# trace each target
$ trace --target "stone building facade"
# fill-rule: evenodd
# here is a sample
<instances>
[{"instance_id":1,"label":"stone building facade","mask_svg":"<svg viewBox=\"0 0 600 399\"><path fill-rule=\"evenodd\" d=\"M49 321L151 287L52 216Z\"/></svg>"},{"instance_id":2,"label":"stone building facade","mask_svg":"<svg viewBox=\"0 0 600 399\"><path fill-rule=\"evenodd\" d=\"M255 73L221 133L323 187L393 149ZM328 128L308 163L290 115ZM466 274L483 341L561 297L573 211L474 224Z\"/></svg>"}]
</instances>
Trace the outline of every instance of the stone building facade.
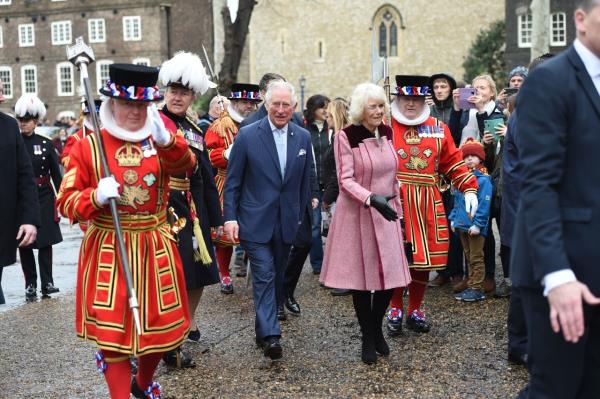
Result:
<instances>
[{"instance_id":1,"label":"stone building facade","mask_svg":"<svg viewBox=\"0 0 600 399\"><path fill-rule=\"evenodd\" d=\"M530 61L531 35L532 23L530 5L532 0L506 0L506 39L505 60L508 70L518 65L528 65ZM558 53L564 50L572 43L576 36L575 28L573 19L574 3L572 0L550 0L550 19L549 24L550 46L550 52L554 53Z\"/></svg>"},{"instance_id":2,"label":"stone building facade","mask_svg":"<svg viewBox=\"0 0 600 399\"><path fill-rule=\"evenodd\" d=\"M115 62L131 62L149 65L158 65L179 49L201 51L201 42L209 39L207 49L212 49L212 15L203 11L203 5L208 5L210 0L108 0L89 2L73 0L0 0L0 77L5 83L6 103L1 107L6 111L10 110L21 95L26 92L36 93L48 106L48 117L51 123L60 111L72 111L78 116L80 93L79 72L66 62L66 45L74 42L75 37L82 36L95 52L96 61L89 69L92 85L96 91L108 75L108 64Z\"/></svg>"},{"instance_id":3,"label":"stone building facade","mask_svg":"<svg viewBox=\"0 0 600 399\"><path fill-rule=\"evenodd\" d=\"M385 54L389 56L390 74L430 74L442 71L449 72L460 79L463 75L462 63L472 42L481 29L486 29L492 22L506 18L504 1L474 0L469 1L423 0L398 0L392 1L370 0L297 0L292 2L283 0L258 0L253 13L247 45L247 70L240 70L239 77L247 76L250 81L257 82L265 72L277 72L282 74L298 88L304 76L304 99L316 93L349 98L353 87L362 82L372 80L373 55Z\"/></svg>"}]
</instances>

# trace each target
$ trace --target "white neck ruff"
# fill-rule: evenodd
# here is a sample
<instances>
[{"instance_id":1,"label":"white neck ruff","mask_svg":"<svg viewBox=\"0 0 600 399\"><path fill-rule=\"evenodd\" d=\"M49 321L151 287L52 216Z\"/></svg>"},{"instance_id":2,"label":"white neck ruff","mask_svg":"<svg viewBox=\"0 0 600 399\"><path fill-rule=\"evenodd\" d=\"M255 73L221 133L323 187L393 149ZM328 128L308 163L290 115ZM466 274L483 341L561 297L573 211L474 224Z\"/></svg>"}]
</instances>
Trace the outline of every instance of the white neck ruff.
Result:
<instances>
[{"instance_id":1,"label":"white neck ruff","mask_svg":"<svg viewBox=\"0 0 600 399\"><path fill-rule=\"evenodd\" d=\"M227 110L230 116L235 122L240 123L243 121L244 117L242 116L230 105Z\"/></svg>"},{"instance_id":2,"label":"white neck ruff","mask_svg":"<svg viewBox=\"0 0 600 399\"><path fill-rule=\"evenodd\" d=\"M149 137L151 130L151 122L149 117L146 117L145 125L140 129L133 132L118 126L117 125L111 112L108 103L111 100L102 102L99 113L101 122L104 129L112 136L121 140L129 142L140 142Z\"/></svg>"},{"instance_id":3,"label":"white neck ruff","mask_svg":"<svg viewBox=\"0 0 600 399\"><path fill-rule=\"evenodd\" d=\"M401 124L409 126L414 126L419 125L425 122L430 116L430 108L427 106L425 106L423 111L417 118L413 119L409 119L404 116L399 109L396 101L393 101L391 105L391 112L392 116L395 120Z\"/></svg>"}]
</instances>

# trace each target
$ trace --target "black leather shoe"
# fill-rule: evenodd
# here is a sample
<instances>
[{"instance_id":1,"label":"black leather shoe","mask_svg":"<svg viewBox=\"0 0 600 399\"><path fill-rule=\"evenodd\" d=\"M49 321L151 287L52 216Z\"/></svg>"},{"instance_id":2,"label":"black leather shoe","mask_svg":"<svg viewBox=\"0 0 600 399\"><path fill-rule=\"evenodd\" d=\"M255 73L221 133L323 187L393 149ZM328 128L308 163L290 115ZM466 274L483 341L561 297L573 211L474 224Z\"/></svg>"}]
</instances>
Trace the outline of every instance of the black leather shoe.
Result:
<instances>
[{"instance_id":1,"label":"black leather shoe","mask_svg":"<svg viewBox=\"0 0 600 399\"><path fill-rule=\"evenodd\" d=\"M42 295L47 295L57 293L59 292L59 288L56 287L52 284L54 283L49 283L44 287L42 289Z\"/></svg>"},{"instance_id":2,"label":"black leather shoe","mask_svg":"<svg viewBox=\"0 0 600 399\"><path fill-rule=\"evenodd\" d=\"M301 311L299 304L296 301L294 297L291 296L286 298L285 302L285 306L290 312L292 314L297 316L300 315Z\"/></svg>"},{"instance_id":3,"label":"black leather shoe","mask_svg":"<svg viewBox=\"0 0 600 399\"><path fill-rule=\"evenodd\" d=\"M181 350L181 348L177 348L177 349L167 352L163 354L163 360L167 366L181 368L192 368L196 366L196 364L193 358Z\"/></svg>"},{"instance_id":4,"label":"black leather shoe","mask_svg":"<svg viewBox=\"0 0 600 399\"><path fill-rule=\"evenodd\" d=\"M527 365L528 355L525 353L513 352L509 352L508 357L508 361L511 363L518 365L526 366Z\"/></svg>"},{"instance_id":5,"label":"black leather shoe","mask_svg":"<svg viewBox=\"0 0 600 399\"><path fill-rule=\"evenodd\" d=\"M29 284L26 288L25 293L26 298L29 299L35 298L37 297L37 293L36 288L33 284Z\"/></svg>"},{"instance_id":6,"label":"black leather shoe","mask_svg":"<svg viewBox=\"0 0 600 399\"><path fill-rule=\"evenodd\" d=\"M283 305L279 305L277 309L277 318L279 321L283 321L287 320L287 316Z\"/></svg>"},{"instance_id":7,"label":"black leather shoe","mask_svg":"<svg viewBox=\"0 0 600 399\"><path fill-rule=\"evenodd\" d=\"M278 360L282 358L282 348L278 337L272 336L266 338L262 340L263 346L263 352L265 357L269 357L272 360Z\"/></svg>"},{"instance_id":8,"label":"black leather shoe","mask_svg":"<svg viewBox=\"0 0 600 399\"><path fill-rule=\"evenodd\" d=\"M406 327L413 331L421 333L426 333L430 331L430 324L426 320L424 315L421 311L414 310L412 314L407 318L406 323Z\"/></svg>"}]
</instances>

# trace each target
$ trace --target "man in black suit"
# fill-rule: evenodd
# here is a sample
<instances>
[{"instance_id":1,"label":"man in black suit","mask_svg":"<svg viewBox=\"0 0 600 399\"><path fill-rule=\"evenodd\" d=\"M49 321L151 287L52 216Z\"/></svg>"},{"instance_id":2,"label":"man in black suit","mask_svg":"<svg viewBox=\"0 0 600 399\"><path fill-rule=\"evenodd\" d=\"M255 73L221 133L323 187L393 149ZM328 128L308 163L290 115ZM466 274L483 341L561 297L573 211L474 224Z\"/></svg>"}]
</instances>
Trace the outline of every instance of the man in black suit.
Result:
<instances>
[{"instance_id":1,"label":"man in black suit","mask_svg":"<svg viewBox=\"0 0 600 399\"><path fill-rule=\"evenodd\" d=\"M600 248L597 241L600 230L600 172L597 160L597 150L600 146L600 0L577 0L575 14L577 39L567 51L543 64L530 74L522 88L519 98L520 161L524 172L514 237L511 270L514 285L521 292L527 323L530 378L529 388L520 393L522 398L598 398L600 394Z\"/></svg>"},{"instance_id":2,"label":"man in black suit","mask_svg":"<svg viewBox=\"0 0 600 399\"><path fill-rule=\"evenodd\" d=\"M37 228L40 224L40 213L37 188L34 182L33 170L30 158L24 143L16 119L0 111L0 130L2 137L0 144L0 180L2 184L2 190L0 190L0 201L1 206L0 218L3 222L0 228L0 283L3 267L16 263L16 253L17 247L25 247L35 242L37 234ZM0 103L4 101L3 90L3 84L0 79ZM4 298L0 284L0 304L4 304Z\"/></svg>"}]
</instances>

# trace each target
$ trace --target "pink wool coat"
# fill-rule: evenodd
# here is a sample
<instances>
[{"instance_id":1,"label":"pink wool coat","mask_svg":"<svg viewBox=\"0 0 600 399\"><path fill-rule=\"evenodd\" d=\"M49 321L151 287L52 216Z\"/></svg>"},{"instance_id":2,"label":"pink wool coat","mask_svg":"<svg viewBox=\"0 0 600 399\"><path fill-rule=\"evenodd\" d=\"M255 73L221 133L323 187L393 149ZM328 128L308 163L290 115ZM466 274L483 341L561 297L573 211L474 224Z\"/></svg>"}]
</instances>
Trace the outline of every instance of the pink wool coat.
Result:
<instances>
[{"instance_id":1,"label":"pink wool coat","mask_svg":"<svg viewBox=\"0 0 600 399\"><path fill-rule=\"evenodd\" d=\"M404 249L400 220L393 222L385 220L378 211L370 207L365 207L366 200L372 194L387 196L393 194L397 197L388 203L402 216L402 211L399 196L399 187L396 179L397 157L391 140L393 131L383 124L378 128L381 136L380 142L363 126L351 125L340 131L336 137L334 151L340 191L335 211L328 235L320 281L328 287L359 290L383 290L407 286L410 281L410 275Z\"/></svg>"}]
</instances>

